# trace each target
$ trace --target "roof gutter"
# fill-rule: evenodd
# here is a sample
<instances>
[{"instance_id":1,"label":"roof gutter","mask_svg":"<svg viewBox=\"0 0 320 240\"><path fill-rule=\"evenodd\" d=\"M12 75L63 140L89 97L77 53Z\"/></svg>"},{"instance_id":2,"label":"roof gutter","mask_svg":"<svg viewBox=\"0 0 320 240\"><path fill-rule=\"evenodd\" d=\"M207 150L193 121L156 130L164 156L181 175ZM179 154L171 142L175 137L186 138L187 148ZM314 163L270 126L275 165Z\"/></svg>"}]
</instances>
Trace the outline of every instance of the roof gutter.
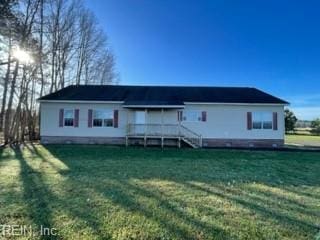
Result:
<instances>
[{"instance_id":1,"label":"roof gutter","mask_svg":"<svg viewBox=\"0 0 320 240\"><path fill-rule=\"evenodd\" d=\"M286 106L291 104L289 103L229 103L217 102L213 103L207 102L184 102L185 104L198 105L240 105L245 106L249 105L260 106L262 105L267 106L276 106L274 105L282 106Z\"/></svg>"},{"instance_id":2,"label":"roof gutter","mask_svg":"<svg viewBox=\"0 0 320 240\"><path fill-rule=\"evenodd\" d=\"M38 102L43 103L47 102L48 103L95 103L99 104L99 103L103 104L101 103L108 104L121 104L125 102L123 101L100 101L84 100L38 100Z\"/></svg>"},{"instance_id":3,"label":"roof gutter","mask_svg":"<svg viewBox=\"0 0 320 240\"><path fill-rule=\"evenodd\" d=\"M184 102L185 105L187 104L194 105L236 105L249 106L247 105L259 106L263 105L264 106L287 106L291 104L289 103L234 103L214 102L215 103L209 102ZM123 101L99 101L93 100L95 101L89 100L41 100L41 99L36 101L43 103L85 103L106 104L122 104L125 102ZM170 108L182 108L185 106L184 105L123 105L123 107L130 108L144 108L148 107L159 108L165 108L163 107Z\"/></svg>"}]
</instances>

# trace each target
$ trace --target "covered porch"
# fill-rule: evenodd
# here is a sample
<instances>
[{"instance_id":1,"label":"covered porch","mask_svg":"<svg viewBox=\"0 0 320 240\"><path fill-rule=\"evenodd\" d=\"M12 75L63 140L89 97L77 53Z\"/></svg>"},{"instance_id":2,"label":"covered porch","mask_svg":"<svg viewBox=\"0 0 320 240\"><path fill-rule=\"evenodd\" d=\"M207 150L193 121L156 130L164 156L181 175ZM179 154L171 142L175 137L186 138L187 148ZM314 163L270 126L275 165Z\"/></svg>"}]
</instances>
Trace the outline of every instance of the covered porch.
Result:
<instances>
[{"instance_id":1,"label":"covered porch","mask_svg":"<svg viewBox=\"0 0 320 240\"><path fill-rule=\"evenodd\" d=\"M174 145L180 148L183 142L184 143L194 148L202 147L202 139L201 135L196 133L182 125L182 110L185 106L180 103L174 102L174 104L159 104L159 103L150 105L133 103L135 104L124 104L123 108L127 108L127 117L126 140L126 146L133 144L143 144L145 147L149 145L161 145L161 147L168 145Z\"/></svg>"}]
</instances>

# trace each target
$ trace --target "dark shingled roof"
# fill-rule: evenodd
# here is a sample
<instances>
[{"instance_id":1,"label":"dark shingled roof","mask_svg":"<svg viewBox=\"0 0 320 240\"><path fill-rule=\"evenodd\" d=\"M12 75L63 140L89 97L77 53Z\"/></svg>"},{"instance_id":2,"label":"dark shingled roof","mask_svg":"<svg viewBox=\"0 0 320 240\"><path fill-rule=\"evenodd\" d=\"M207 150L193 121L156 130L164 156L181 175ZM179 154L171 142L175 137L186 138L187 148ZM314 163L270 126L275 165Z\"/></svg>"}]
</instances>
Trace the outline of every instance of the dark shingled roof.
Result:
<instances>
[{"instance_id":1,"label":"dark shingled roof","mask_svg":"<svg viewBox=\"0 0 320 240\"><path fill-rule=\"evenodd\" d=\"M113 85L80 85L76 86L69 86L51 94L42 97L38 100L68 100L91 101L123 101L127 104L136 105L180 105L184 102L226 103L250 103L273 104L288 104L288 102L261 91L255 88L243 87L204 87L182 86L135 86Z\"/></svg>"}]
</instances>

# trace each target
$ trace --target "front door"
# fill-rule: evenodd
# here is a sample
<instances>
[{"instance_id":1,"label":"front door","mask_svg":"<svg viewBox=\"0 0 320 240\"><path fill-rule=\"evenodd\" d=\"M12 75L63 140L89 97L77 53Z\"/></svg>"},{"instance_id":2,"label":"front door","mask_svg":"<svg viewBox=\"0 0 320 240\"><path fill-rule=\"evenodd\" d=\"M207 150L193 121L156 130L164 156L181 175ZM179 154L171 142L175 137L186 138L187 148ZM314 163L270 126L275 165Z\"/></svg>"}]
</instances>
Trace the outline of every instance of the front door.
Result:
<instances>
[{"instance_id":1,"label":"front door","mask_svg":"<svg viewBox=\"0 0 320 240\"><path fill-rule=\"evenodd\" d=\"M145 113L145 111L135 111L135 123L138 124L144 124L146 123L146 119L144 118L146 118Z\"/></svg>"},{"instance_id":2,"label":"front door","mask_svg":"<svg viewBox=\"0 0 320 240\"><path fill-rule=\"evenodd\" d=\"M146 118L146 114L145 111L135 111L135 133L139 135L144 135L145 131Z\"/></svg>"}]
</instances>

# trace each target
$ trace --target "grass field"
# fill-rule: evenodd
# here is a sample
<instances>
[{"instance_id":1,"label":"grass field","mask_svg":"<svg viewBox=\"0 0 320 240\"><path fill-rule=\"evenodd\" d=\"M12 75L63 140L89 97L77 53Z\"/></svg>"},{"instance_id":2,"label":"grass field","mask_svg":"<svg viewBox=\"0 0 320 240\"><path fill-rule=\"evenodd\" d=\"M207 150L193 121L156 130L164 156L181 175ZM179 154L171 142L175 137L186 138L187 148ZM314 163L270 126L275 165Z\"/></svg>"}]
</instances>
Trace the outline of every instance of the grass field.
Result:
<instances>
[{"instance_id":1,"label":"grass field","mask_svg":"<svg viewBox=\"0 0 320 240\"><path fill-rule=\"evenodd\" d=\"M31 225L35 228L40 225L57 229L59 235L50 237L60 239L260 239L316 239L320 226L320 153L302 152L244 151L236 150L151 149L96 146L55 146L27 145L27 147L14 149L7 148L0 150L0 224L10 224Z\"/></svg>"},{"instance_id":2,"label":"grass field","mask_svg":"<svg viewBox=\"0 0 320 240\"><path fill-rule=\"evenodd\" d=\"M290 145L303 146L316 147L320 147L320 136L302 135L286 135L286 136L285 140L286 144Z\"/></svg>"}]
</instances>

